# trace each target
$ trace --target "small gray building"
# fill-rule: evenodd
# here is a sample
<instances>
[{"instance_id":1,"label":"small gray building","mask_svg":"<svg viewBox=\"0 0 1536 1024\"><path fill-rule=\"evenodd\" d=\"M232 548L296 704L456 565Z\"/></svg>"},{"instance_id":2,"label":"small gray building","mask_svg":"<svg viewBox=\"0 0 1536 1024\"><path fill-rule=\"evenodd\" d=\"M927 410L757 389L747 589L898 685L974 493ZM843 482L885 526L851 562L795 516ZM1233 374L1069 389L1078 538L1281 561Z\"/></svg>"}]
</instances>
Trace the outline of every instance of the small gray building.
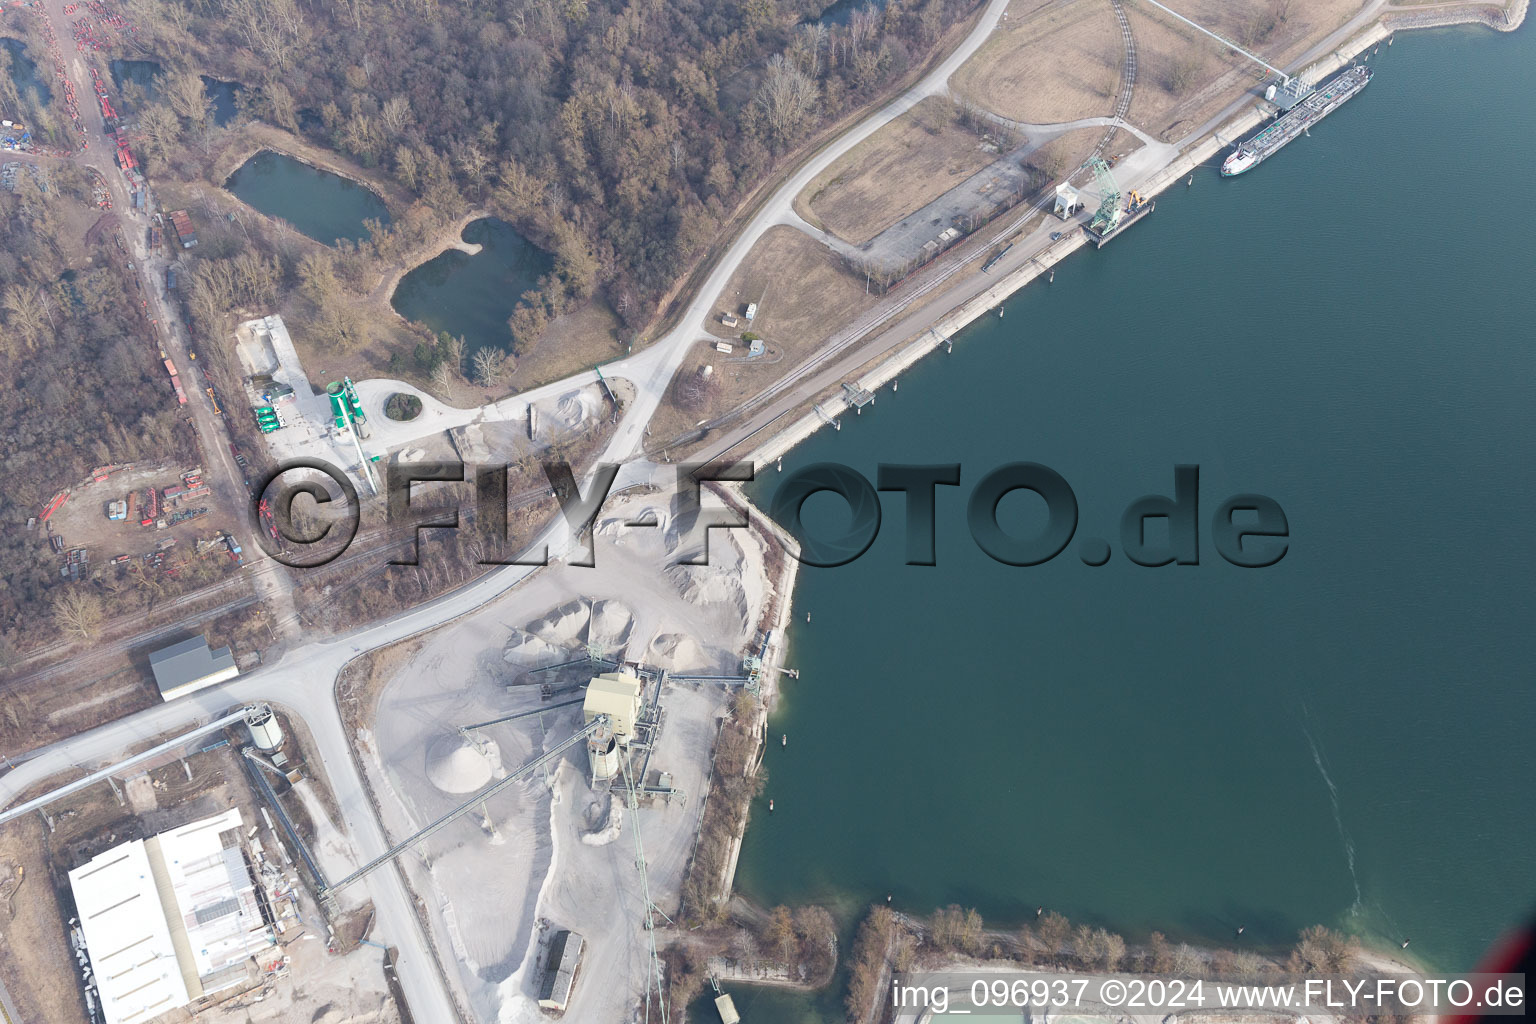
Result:
<instances>
[{"instance_id":1,"label":"small gray building","mask_svg":"<svg viewBox=\"0 0 1536 1024\"><path fill-rule=\"evenodd\" d=\"M567 1007L584 948L584 938L578 934L565 929L556 933L550 944L546 960L545 973L540 985L538 1005L543 1009L563 1012Z\"/></svg>"},{"instance_id":2,"label":"small gray building","mask_svg":"<svg viewBox=\"0 0 1536 1024\"><path fill-rule=\"evenodd\" d=\"M196 636L154 652L150 656L150 666L163 699L167 701L234 677L239 674L230 648L211 649L204 636Z\"/></svg>"}]
</instances>

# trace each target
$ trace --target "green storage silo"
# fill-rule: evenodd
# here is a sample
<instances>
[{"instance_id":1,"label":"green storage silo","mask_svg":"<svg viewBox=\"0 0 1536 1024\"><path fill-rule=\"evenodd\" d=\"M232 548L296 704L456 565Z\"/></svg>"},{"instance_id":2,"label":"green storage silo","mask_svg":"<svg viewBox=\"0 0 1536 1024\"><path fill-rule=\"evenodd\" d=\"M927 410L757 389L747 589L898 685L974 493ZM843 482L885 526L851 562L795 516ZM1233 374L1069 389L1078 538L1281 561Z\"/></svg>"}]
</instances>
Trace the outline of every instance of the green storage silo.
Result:
<instances>
[{"instance_id":1,"label":"green storage silo","mask_svg":"<svg viewBox=\"0 0 1536 1024\"><path fill-rule=\"evenodd\" d=\"M326 385L327 396L330 402L334 423L337 428L344 429L348 426L346 402L346 397L342 383L338 382L332 382Z\"/></svg>"}]
</instances>

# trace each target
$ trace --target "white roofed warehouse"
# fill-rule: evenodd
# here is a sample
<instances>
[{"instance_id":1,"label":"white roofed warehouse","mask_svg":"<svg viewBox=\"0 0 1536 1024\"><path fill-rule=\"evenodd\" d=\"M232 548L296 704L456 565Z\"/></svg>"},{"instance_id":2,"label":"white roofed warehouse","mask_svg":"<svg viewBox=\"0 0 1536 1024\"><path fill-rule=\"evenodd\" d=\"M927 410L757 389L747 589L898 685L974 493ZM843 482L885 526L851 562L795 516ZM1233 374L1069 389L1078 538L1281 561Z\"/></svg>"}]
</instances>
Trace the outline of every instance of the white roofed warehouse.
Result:
<instances>
[{"instance_id":1,"label":"white roofed warehouse","mask_svg":"<svg viewBox=\"0 0 1536 1024\"><path fill-rule=\"evenodd\" d=\"M115 846L68 874L102 1012L106 1024L139 1024L206 996L246 982L254 973L250 958L276 942L262 916L241 844L242 819L238 810L232 809L219 816L194 822L156 836Z\"/></svg>"},{"instance_id":2,"label":"white roofed warehouse","mask_svg":"<svg viewBox=\"0 0 1536 1024\"><path fill-rule=\"evenodd\" d=\"M186 1004L191 999L171 938L169 924L143 840L117 846L68 873L106 1024L136 1024Z\"/></svg>"},{"instance_id":3,"label":"white roofed warehouse","mask_svg":"<svg viewBox=\"0 0 1536 1024\"><path fill-rule=\"evenodd\" d=\"M232 809L219 816L194 822L146 840L149 859L158 881L169 885L174 897L171 933L180 957L190 964L199 989L204 996L244 981L248 959L275 942L261 915L254 884L244 858L240 840L243 823L239 810Z\"/></svg>"}]
</instances>

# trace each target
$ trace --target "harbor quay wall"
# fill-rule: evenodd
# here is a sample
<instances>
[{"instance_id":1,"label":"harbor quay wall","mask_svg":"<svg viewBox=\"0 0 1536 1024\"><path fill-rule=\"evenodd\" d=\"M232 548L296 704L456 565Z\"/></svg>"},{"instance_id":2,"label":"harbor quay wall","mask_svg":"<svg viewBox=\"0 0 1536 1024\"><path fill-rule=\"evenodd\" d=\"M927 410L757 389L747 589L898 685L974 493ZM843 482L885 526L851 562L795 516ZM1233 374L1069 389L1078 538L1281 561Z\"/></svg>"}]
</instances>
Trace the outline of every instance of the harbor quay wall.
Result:
<instances>
[{"instance_id":1,"label":"harbor quay wall","mask_svg":"<svg viewBox=\"0 0 1536 1024\"><path fill-rule=\"evenodd\" d=\"M1511 32L1520 27L1526 17L1529 0L1514 0L1505 8L1496 6L1456 8L1391 13L1385 19L1390 28L1400 30L1441 27L1463 24L1481 24L1497 31Z\"/></svg>"}]
</instances>

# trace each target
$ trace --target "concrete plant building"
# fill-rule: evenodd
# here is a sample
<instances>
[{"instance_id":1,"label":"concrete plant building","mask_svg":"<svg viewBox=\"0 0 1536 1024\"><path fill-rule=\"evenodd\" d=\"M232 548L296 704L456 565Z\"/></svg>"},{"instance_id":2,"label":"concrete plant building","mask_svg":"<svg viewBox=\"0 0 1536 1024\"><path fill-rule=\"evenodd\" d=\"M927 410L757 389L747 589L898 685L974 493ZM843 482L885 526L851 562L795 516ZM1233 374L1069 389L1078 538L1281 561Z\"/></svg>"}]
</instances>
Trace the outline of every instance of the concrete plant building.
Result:
<instances>
[{"instance_id":1,"label":"concrete plant building","mask_svg":"<svg viewBox=\"0 0 1536 1024\"><path fill-rule=\"evenodd\" d=\"M626 671L597 675L589 682L583 706L583 723L589 723L600 714L608 714L616 738L621 745L627 745L633 736L640 711L642 683L638 676Z\"/></svg>"},{"instance_id":2,"label":"concrete plant building","mask_svg":"<svg viewBox=\"0 0 1536 1024\"><path fill-rule=\"evenodd\" d=\"M608 715L609 722L597 727L586 741L592 780L598 782L614 779L619 775L621 750L627 746L633 737L640 713L642 682L633 672L621 671L597 675L589 683L583 705L583 723L590 723L600 715Z\"/></svg>"},{"instance_id":3,"label":"concrete plant building","mask_svg":"<svg viewBox=\"0 0 1536 1024\"><path fill-rule=\"evenodd\" d=\"M107 1024L138 1024L201 998L241 984L251 977L250 958L275 942L262 916L242 848L243 821L237 808L216 817L197 821L151 838L118 845L68 874L102 1011Z\"/></svg>"},{"instance_id":4,"label":"concrete plant building","mask_svg":"<svg viewBox=\"0 0 1536 1024\"><path fill-rule=\"evenodd\" d=\"M150 654L150 666L163 699L168 701L237 676L239 672L229 647L211 649L205 637L195 636Z\"/></svg>"}]
</instances>

